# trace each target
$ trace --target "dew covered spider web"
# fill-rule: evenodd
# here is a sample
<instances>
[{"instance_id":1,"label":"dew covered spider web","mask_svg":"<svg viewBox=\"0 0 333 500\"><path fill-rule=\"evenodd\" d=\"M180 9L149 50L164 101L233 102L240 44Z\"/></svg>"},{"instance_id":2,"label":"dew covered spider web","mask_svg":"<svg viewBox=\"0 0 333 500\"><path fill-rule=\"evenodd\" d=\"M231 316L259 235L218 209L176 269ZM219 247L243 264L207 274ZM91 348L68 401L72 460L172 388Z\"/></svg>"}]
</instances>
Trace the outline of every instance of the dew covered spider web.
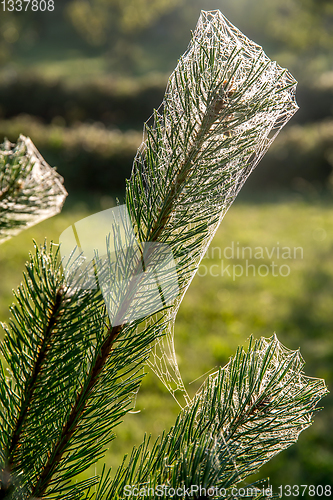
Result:
<instances>
[{"instance_id":1,"label":"dew covered spider web","mask_svg":"<svg viewBox=\"0 0 333 500\"><path fill-rule=\"evenodd\" d=\"M303 372L304 361L299 351L295 351L285 348L274 335L270 338L261 338L255 341L251 338L247 353L241 347L221 371L211 374L194 399L203 398L213 400L216 422L214 437L214 458L213 467L218 471L230 468L238 482L257 470L274 456L297 441L300 433L312 424L312 416L317 404L328 392L324 380L305 376ZM202 409L198 411L201 417L206 410ZM214 391L218 393L213 398Z\"/></svg>"},{"instance_id":2,"label":"dew covered spider web","mask_svg":"<svg viewBox=\"0 0 333 500\"><path fill-rule=\"evenodd\" d=\"M138 241L159 242L170 246L176 263L180 292L172 307L168 309L164 329L166 333L156 344L149 364L181 406L182 394L186 404L190 402L179 371L174 344L174 321L182 299L222 219L249 175L263 156L281 129L298 109L295 98L296 82L290 73L268 58L261 47L250 40L218 11L202 12L188 48L179 61L169 80L163 102L144 126L144 139L135 158L131 178L127 186L126 205L136 228ZM149 324L157 320L150 317Z\"/></svg>"},{"instance_id":3,"label":"dew covered spider web","mask_svg":"<svg viewBox=\"0 0 333 500\"><path fill-rule=\"evenodd\" d=\"M40 222L60 212L66 198L67 192L63 185L63 178L45 161L29 138L21 134L16 145L12 144L7 140L0 146L0 243L20 232L23 227L27 228Z\"/></svg>"}]
</instances>

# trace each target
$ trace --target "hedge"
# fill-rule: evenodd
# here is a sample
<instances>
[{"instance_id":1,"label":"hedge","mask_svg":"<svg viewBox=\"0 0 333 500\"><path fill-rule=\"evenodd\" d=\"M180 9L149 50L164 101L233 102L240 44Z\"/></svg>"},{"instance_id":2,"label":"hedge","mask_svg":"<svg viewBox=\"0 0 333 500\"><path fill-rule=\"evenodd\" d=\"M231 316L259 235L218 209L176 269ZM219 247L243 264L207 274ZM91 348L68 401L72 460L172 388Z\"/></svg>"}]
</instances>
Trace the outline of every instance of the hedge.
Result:
<instances>
[{"instance_id":1,"label":"hedge","mask_svg":"<svg viewBox=\"0 0 333 500\"><path fill-rule=\"evenodd\" d=\"M255 172L249 177L248 188L262 188L267 187L280 189L288 187L306 191L314 187L319 190L333 187L333 120L325 120L321 122L302 125L296 125L290 126L280 133L267 154L260 163Z\"/></svg>"},{"instance_id":2,"label":"hedge","mask_svg":"<svg viewBox=\"0 0 333 500\"><path fill-rule=\"evenodd\" d=\"M80 124L70 127L64 127L53 125L44 125L33 117L21 115L10 120L0 120L0 142L5 137L15 143L20 133L30 137L46 160L50 164L57 167L58 172L65 178L66 187L69 191L80 190L87 190L110 193L125 189L125 178L129 176L136 151L142 140L142 133L130 130L125 132L117 130L108 130L101 124Z\"/></svg>"},{"instance_id":3,"label":"hedge","mask_svg":"<svg viewBox=\"0 0 333 500\"><path fill-rule=\"evenodd\" d=\"M0 142L5 137L14 142L21 133L30 137L50 164L57 167L59 173L65 177L66 186L70 191L85 190L111 194L125 188L125 178L129 176L136 151L142 140L142 133L131 130L124 132L117 130L110 130L101 124L80 124L70 127L43 124L35 118L27 115L21 115L9 120L0 120ZM333 151L333 119L317 123L302 125L292 125L281 132L246 184L245 190L281 189L298 187L305 183L310 183L320 188L326 187L332 183Z\"/></svg>"},{"instance_id":4,"label":"hedge","mask_svg":"<svg viewBox=\"0 0 333 500\"><path fill-rule=\"evenodd\" d=\"M51 123L54 119L61 121L68 126L78 121L101 122L108 126L112 125L122 128L135 128L141 131L144 122L151 116L152 110L160 105L164 94L166 83L166 77L153 77L143 80L129 80L117 81L110 78L100 78L93 81L77 84L49 80L33 75L22 74L8 80L0 80L0 117L7 119L22 113L40 118L46 123Z\"/></svg>"},{"instance_id":5,"label":"hedge","mask_svg":"<svg viewBox=\"0 0 333 500\"><path fill-rule=\"evenodd\" d=\"M153 108L159 107L163 97L168 77L149 75L143 79L116 80L111 77L100 77L89 82L75 83L48 80L32 74L19 74L13 78L0 80L0 117L8 119L22 113L41 118L46 123L50 123L54 120L69 126L78 121L98 121L108 126L115 126L122 129L131 128L142 130L143 122L147 120L152 113ZM297 98L300 108L294 119L294 123L302 123L321 120L333 115L333 75L327 74L313 82L308 83L300 82L297 91Z\"/></svg>"}]
</instances>

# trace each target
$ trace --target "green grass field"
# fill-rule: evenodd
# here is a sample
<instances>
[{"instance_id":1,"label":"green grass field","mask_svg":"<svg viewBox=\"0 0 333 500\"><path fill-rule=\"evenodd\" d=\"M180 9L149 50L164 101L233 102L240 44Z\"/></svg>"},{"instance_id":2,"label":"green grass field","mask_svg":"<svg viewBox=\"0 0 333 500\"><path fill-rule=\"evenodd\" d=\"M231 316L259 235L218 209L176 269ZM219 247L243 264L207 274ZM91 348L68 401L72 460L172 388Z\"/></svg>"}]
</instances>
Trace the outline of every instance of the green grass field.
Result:
<instances>
[{"instance_id":1,"label":"green grass field","mask_svg":"<svg viewBox=\"0 0 333 500\"><path fill-rule=\"evenodd\" d=\"M238 199L227 214L185 297L176 320L175 340L179 366L190 395L194 394L205 379L205 374L225 364L239 345L246 345L249 335L270 337L274 331L283 343L290 349L300 348L306 362L305 371L306 375L324 378L330 390L333 380L333 258L333 230L332 203L328 201L308 203L300 200L253 203ZM329 484L333 468L333 436L331 428L333 413L332 396L323 399L324 410L317 415L313 426L301 435L298 443L266 465L256 477L260 479L269 475L274 488L281 484ZM106 456L106 465L118 466L125 452L130 452L133 445L140 443L145 432L155 437L173 424L178 406L153 373L147 373L136 401L135 413L128 414L116 431L117 439L112 442ZM32 237L41 244L45 237L57 242L59 235L68 225L89 214L88 206L76 205L69 210L24 232L0 246L0 319L6 321L8 317L8 305L12 299L12 291L20 282L28 252L33 250Z\"/></svg>"}]
</instances>

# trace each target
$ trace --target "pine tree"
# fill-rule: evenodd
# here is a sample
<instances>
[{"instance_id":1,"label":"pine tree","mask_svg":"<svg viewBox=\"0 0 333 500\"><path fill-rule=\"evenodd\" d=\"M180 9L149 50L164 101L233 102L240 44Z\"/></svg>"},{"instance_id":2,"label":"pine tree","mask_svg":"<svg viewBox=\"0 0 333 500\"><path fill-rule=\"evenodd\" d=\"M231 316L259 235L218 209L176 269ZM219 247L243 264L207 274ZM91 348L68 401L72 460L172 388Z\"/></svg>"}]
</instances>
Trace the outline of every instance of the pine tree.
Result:
<instances>
[{"instance_id":1,"label":"pine tree","mask_svg":"<svg viewBox=\"0 0 333 500\"><path fill-rule=\"evenodd\" d=\"M279 131L297 109L295 98L296 82L288 72L269 60L260 47L250 41L217 11L202 13L190 44L169 80L163 103L145 126L143 142L135 158L131 177L127 184L125 206L128 219L120 215L106 239L107 255L103 256L96 251L92 260L83 264L82 255L76 249L64 259L58 245L37 245L27 264L23 282L17 290L1 351L4 359L0 368L0 462L0 499L123 499L138 490L143 498L169 498L178 487L179 498L238 498L232 488L281 451L296 441L300 432L309 426L318 401L327 393L324 381L304 376L301 354L283 347L275 336L250 341L247 351L240 347L224 368L209 376L193 399L187 393L177 365L173 342L173 326L180 303L219 224L248 176L255 167ZM131 408L143 376L142 368L148 362L180 404L181 410L173 427L152 444L147 436L121 465L113 478L105 468L102 476L76 482L77 476L102 457L106 447L115 436L114 428ZM157 309L143 270L157 270L156 262L172 253L177 275L176 298L169 300L175 290L173 266L165 266L158 292L163 304ZM12 193L18 193L15 169L22 156L17 152L17 159L3 168ZM252 485L251 498L268 498L260 485ZM9 217L0 230L7 236L13 219ZM40 207L32 209L31 198L24 204L29 213L37 213ZM20 214L12 194L11 211ZM0 189L3 195L10 192L6 185ZM130 237L132 248L125 245Z\"/></svg>"}]
</instances>

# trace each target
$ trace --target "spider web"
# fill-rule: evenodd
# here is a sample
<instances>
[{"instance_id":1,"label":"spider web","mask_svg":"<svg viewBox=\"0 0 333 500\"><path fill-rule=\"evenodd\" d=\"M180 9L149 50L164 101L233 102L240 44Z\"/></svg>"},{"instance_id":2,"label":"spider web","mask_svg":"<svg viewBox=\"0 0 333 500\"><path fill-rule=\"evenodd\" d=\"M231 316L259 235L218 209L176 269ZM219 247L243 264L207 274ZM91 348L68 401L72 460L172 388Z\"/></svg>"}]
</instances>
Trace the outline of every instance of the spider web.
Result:
<instances>
[{"instance_id":1,"label":"spider web","mask_svg":"<svg viewBox=\"0 0 333 500\"><path fill-rule=\"evenodd\" d=\"M312 424L312 416L317 404L328 392L324 380L305 376L302 370L305 363L299 351L290 350L280 343L275 334L270 338L262 338L254 342L251 337L248 353L241 349L220 371L210 375L195 398L213 399L217 407L215 417L219 432L214 436L214 466L218 472L227 467L233 469L238 481L244 479L249 473L257 470L266 462L298 440L299 434ZM248 457L249 453L253 455L246 466L246 473L244 474L244 457ZM216 389L221 394L221 398L211 398L211 393ZM220 463L219 457L224 459L227 453L230 458L226 463ZM205 409L201 408L198 414L205 413Z\"/></svg>"},{"instance_id":2,"label":"spider web","mask_svg":"<svg viewBox=\"0 0 333 500\"><path fill-rule=\"evenodd\" d=\"M0 244L19 232L23 227L27 228L40 222L60 212L68 192L63 187L63 179L54 168L50 167L40 154L30 139L21 134L16 145L11 144L7 139L0 148L1 155L0 174Z\"/></svg>"},{"instance_id":3,"label":"spider web","mask_svg":"<svg viewBox=\"0 0 333 500\"><path fill-rule=\"evenodd\" d=\"M281 129L298 109L295 98L296 82L290 73L268 58L261 47L250 40L224 17L220 11L202 11L188 48L170 77L162 105L144 126L144 139L135 158L131 178L127 187L127 207L136 225L137 238L141 241L158 241L169 245L172 250L177 267L180 293L173 306L168 310L164 329L166 333L156 344L149 365L182 407L178 393L184 396L186 405L190 402L178 366L174 343L174 322L181 301L220 223L249 175L263 156ZM150 318L149 324L157 319Z\"/></svg>"}]
</instances>

